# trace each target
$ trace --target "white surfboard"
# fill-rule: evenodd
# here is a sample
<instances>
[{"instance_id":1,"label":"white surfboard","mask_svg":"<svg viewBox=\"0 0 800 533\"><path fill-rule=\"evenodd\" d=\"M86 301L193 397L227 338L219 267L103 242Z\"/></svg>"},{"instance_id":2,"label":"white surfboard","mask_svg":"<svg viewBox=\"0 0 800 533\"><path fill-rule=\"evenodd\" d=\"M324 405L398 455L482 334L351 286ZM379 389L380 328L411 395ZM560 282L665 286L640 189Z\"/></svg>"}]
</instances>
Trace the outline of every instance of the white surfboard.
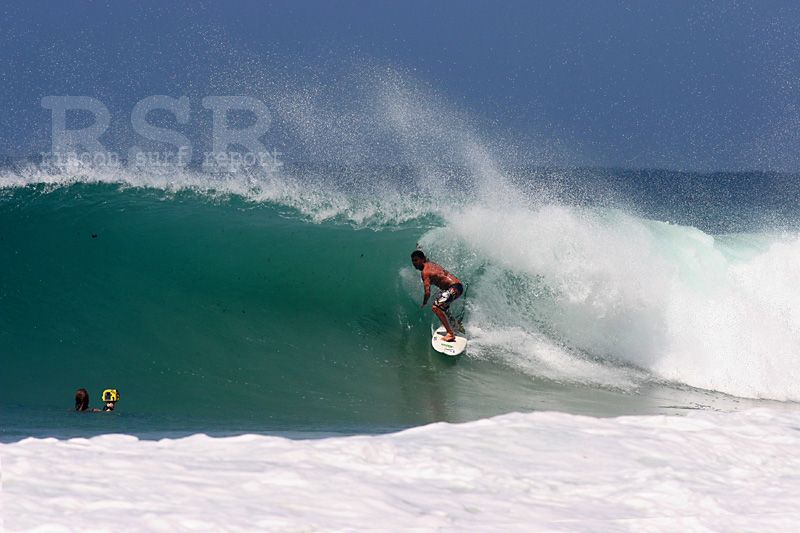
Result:
<instances>
[{"instance_id":1,"label":"white surfboard","mask_svg":"<svg viewBox=\"0 0 800 533\"><path fill-rule=\"evenodd\" d=\"M434 333L432 339L432 345L435 350L446 355L455 356L460 355L465 350L467 342L466 336L460 332L455 332L456 338L455 340L446 342L441 340L447 333L444 326L440 326Z\"/></svg>"}]
</instances>

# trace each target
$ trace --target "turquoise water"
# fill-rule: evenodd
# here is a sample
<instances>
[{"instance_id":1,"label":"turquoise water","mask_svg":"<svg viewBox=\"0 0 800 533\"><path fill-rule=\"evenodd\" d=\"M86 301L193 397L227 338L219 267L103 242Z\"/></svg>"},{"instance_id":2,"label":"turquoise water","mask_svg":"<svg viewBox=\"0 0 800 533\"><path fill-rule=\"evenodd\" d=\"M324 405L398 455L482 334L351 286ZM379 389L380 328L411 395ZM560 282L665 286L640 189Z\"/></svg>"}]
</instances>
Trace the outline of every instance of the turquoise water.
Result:
<instances>
[{"instance_id":1,"label":"turquoise water","mask_svg":"<svg viewBox=\"0 0 800 533\"><path fill-rule=\"evenodd\" d=\"M349 195L319 187L268 194L263 186L244 194L217 189L177 188L82 179L53 183L14 184L0 190L0 339L3 365L0 392L5 440L23 436L118 432L157 436L183 432L373 432L440 421L466 421L511 411L556 410L595 415L676 412L687 409L728 409L799 398L792 384L745 386L754 361L764 361L764 353L724 353L726 343L700 345L706 361L683 361L706 326L679 321L669 309L703 298L741 298L741 289L730 294L727 270L769 253L771 245L792 240L758 233L714 237L697 229L635 217L615 209L521 204L503 211L474 196L447 203L429 195ZM455 360L434 352L429 345L434 316L420 307L422 284L408 257L418 244L469 284L461 304L472 339L467 354ZM122 398L114 414L69 413L76 389L86 387L96 408L104 388L118 388ZM764 285L769 291L794 282L793 271ZM713 372L732 373L717 357L732 359L735 379L721 382ZM793 368L786 357L764 363L785 372ZM787 325L781 351L794 348ZM744 320L775 320L759 311ZM738 321L713 336L733 335ZM660 290L666 281L675 284L670 293ZM695 319L709 321L712 311Z\"/></svg>"}]
</instances>

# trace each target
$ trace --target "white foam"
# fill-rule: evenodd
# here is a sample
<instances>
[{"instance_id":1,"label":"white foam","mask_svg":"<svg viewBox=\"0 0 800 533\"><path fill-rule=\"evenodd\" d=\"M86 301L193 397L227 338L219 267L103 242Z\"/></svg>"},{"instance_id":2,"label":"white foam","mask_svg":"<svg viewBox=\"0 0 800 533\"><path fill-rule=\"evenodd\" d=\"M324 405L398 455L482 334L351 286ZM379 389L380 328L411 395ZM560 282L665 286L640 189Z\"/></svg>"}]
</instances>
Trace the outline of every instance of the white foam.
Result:
<instances>
[{"instance_id":1,"label":"white foam","mask_svg":"<svg viewBox=\"0 0 800 533\"><path fill-rule=\"evenodd\" d=\"M389 435L302 440L250 435L222 439L198 435L177 440L143 441L122 434L70 440L30 439L1 446L5 530L77 531L96 530L143 531L255 531L395 530L412 528L452 531L793 531L800 522L800 413L763 409L729 414L698 412L685 417L649 416L600 419L556 413L511 414L460 425L436 424Z\"/></svg>"},{"instance_id":2,"label":"white foam","mask_svg":"<svg viewBox=\"0 0 800 533\"><path fill-rule=\"evenodd\" d=\"M428 233L421 241L424 248L467 278L472 272L483 271L470 286L470 325L478 334L473 344L487 354L494 345L499 356L528 371L549 377L628 388L641 382L644 376L627 367L608 373L608 363L633 365L659 378L738 396L800 401L800 315L800 238L781 236L714 237L699 230L638 218L615 210L584 209L554 205L539 207L509 205L502 208L471 206L447 216L448 227Z\"/></svg>"}]
</instances>

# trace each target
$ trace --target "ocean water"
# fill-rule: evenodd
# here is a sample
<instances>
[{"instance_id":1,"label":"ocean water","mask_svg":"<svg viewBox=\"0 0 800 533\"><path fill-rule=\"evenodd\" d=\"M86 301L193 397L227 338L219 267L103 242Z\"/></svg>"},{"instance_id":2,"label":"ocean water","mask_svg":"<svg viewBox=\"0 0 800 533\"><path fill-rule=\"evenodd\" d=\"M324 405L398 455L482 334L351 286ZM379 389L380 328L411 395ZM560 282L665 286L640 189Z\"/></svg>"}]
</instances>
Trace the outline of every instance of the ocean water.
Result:
<instances>
[{"instance_id":1,"label":"ocean water","mask_svg":"<svg viewBox=\"0 0 800 533\"><path fill-rule=\"evenodd\" d=\"M699 174L653 171L441 168L422 177L411 167L288 166L278 173L208 174L192 169L163 173L122 168L53 168L16 162L0 172L0 437L7 529L107 527L302 530L362 528L387 515L404 527L480 530L493 524L523 529L533 523L550 530L671 530L755 529L766 521L783 530L796 520L796 445L800 394L800 238L791 192L797 176L761 173ZM419 247L466 282L468 291L458 304L470 339L466 354L455 359L434 352L428 341L436 317L421 307L422 285L409 253ZM92 407L99 408L102 389L117 388L122 396L114 413L77 413L70 410L78 388L88 389ZM166 484L182 503L159 503L146 494L151 483ZM749 495L781 489L782 498L739 506ZM90 505L64 497L87 493ZM298 502L318 499L325 504L314 509ZM212 488L217 480L244 492ZM130 481L113 495L118 475ZM743 491L731 490L730 479L740 479ZM607 507L591 503L614 494ZM202 510L217 500L214 517Z\"/></svg>"},{"instance_id":2,"label":"ocean water","mask_svg":"<svg viewBox=\"0 0 800 533\"><path fill-rule=\"evenodd\" d=\"M700 409L723 409L800 400L797 380L800 318L800 242L786 206L772 202L784 225L769 227L757 202L747 201L740 212L688 202L700 193L663 185L688 179L676 173L652 177L639 188L646 192L661 182L665 198L649 213L637 207L631 192L606 193L593 203L564 196L587 183L610 190L616 182L631 183L630 176L523 172L488 183L470 181L469 173L452 171L441 191L425 192L410 169L346 169L294 167L278 174L213 176L189 170L167 176L125 169L53 169L16 165L4 170L0 199L3 374L0 392L3 408L15 413L3 430L4 441L27 435L28 424L55 436L72 432L77 415L68 412L76 389L86 387L96 408L104 388L118 388L122 397L113 430L140 435L183 427L190 431L381 431L441 421L462 422L514 411L551 410L606 416ZM428 346L435 315L419 308L423 286L408 257L417 246L466 281L468 290L455 311L464 313L470 340L468 354L457 359L443 357ZM729 177L738 187L755 180L759 190L773 190L791 177L773 176L774 186L763 187L763 174ZM700 192L730 199L731 190L719 187ZM698 174L696 188L722 181ZM672 220L654 217L669 211ZM369 192L353 184L370 183Z\"/></svg>"}]
</instances>

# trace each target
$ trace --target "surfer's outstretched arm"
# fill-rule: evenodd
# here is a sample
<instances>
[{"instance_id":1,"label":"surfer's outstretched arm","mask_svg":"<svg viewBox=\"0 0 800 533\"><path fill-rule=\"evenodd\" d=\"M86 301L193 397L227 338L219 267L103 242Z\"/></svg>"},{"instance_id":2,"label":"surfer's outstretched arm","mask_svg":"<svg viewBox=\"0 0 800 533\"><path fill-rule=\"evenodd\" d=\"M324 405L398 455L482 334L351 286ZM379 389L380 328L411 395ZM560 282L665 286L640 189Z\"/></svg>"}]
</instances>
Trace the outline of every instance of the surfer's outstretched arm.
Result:
<instances>
[{"instance_id":1,"label":"surfer's outstretched arm","mask_svg":"<svg viewBox=\"0 0 800 533\"><path fill-rule=\"evenodd\" d=\"M423 271L422 275L422 279L424 284L424 298L422 303L421 308L425 307L430 297L430 277Z\"/></svg>"}]
</instances>

